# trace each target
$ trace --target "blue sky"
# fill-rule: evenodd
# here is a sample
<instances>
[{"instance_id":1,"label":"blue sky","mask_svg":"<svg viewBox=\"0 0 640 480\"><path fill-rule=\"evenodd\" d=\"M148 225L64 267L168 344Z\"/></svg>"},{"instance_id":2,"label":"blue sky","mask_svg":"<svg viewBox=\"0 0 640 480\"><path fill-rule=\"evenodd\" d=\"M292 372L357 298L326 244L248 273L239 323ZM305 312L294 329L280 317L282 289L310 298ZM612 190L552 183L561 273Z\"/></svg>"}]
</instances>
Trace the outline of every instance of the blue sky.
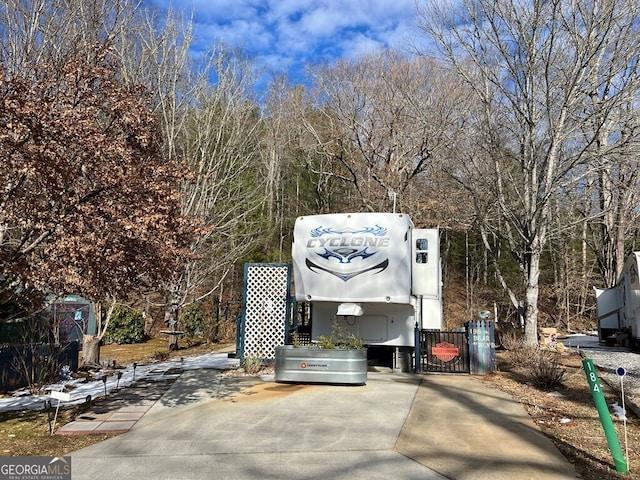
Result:
<instances>
[{"instance_id":1,"label":"blue sky","mask_svg":"<svg viewBox=\"0 0 640 480\"><path fill-rule=\"evenodd\" d=\"M194 13L196 41L195 50L206 49L222 41L231 46L241 48L269 70L278 72L289 71L293 81L299 81L305 64L326 60L331 62L338 58L352 58L383 47L401 48L407 37L416 36L414 0L150 0L153 4L162 9L172 6L175 10L183 10L188 14Z\"/></svg>"}]
</instances>

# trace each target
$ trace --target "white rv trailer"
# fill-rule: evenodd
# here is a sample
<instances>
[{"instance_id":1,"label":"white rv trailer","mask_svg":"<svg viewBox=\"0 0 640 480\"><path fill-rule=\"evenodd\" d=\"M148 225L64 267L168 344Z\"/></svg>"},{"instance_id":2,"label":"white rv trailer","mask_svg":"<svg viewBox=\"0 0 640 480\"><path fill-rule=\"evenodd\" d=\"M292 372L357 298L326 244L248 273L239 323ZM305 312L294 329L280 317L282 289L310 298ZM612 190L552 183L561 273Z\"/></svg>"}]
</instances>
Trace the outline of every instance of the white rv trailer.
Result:
<instances>
[{"instance_id":1,"label":"white rv trailer","mask_svg":"<svg viewBox=\"0 0 640 480\"><path fill-rule=\"evenodd\" d=\"M414 328L440 330L442 325L441 268L439 248L439 233L437 229L414 229L409 215L392 213L342 213L298 217L295 223L292 250L295 295L298 302L305 302L310 305L311 319L311 339L316 341L319 335L330 335L333 322L338 322L346 332L354 333L369 347L395 347L393 367L402 368L395 364L415 347Z\"/></svg>"},{"instance_id":2,"label":"white rv trailer","mask_svg":"<svg viewBox=\"0 0 640 480\"><path fill-rule=\"evenodd\" d=\"M598 321L598 329L600 340L616 339L617 343L627 346L638 346L638 337L640 333L640 282L639 278L640 252L633 252L627 257L621 274L615 286L608 289L595 289Z\"/></svg>"}]
</instances>

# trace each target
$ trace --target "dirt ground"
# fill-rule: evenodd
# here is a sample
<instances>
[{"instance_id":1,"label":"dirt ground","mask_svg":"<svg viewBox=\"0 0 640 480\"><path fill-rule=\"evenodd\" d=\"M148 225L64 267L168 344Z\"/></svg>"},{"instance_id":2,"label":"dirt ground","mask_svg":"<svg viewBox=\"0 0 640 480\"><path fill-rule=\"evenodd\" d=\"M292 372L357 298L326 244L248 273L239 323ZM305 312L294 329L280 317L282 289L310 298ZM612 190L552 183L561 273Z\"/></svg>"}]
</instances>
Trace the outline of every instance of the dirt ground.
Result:
<instances>
[{"instance_id":1,"label":"dirt ground","mask_svg":"<svg viewBox=\"0 0 640 480\"><path fill-rule=\"evenodd\" d=\"M486 376L486 381L498 388L510 394L523 405L534 421L576 468L581 477L587 480L640 479L640 420L628 409L626 424L613 416L614 424L622 451L628 456L627 461L630 473L623 474L616 472L612 456L593 399L582 364L582 358L577 354L557 354L560 366L566 370L561 386L548 390L537 388L527 381L526 376L509 362L509 352L499 351L498 356L499 373ZM622 401L618 393L600 379L608 406L616 402L621 405Z\"/></svg>"},{"instance_id":2,"label":"dirt ground","mask_svg":"<svg viewBox=\"0 0 640 480\"><path fill-rule=\"evenodd\" d=\"M561 385L549 391L538 388L531 384L524 373L511 364L509 351L499 351L497 355L499 371L485 376L484 380L495 387L507 392L524 405L528 412L544 433L552 439L560 450L574 465L582 478L588 480L630 479L640 480L640 459L640 420L629 412L626 424L618 419L614 421L621 447L628 456L629 475L616 472L601 423L590 392L580 357L576 354L558 354L559 363L566 372ZM37 455L53 455L60 456L106 439L113 435L50 436L49 431L49 419L45 411L12 412L0 414L0 454L6 456ZM102 347L101 356L103 360L115 360L117 364L125 365L135 362L142 363L174 357L196 355L221 349L220 345L191 344L182 343L180 349L169 354L166 339L157 339L143 344ZM618 394L604 383L604 388L608 404L621 401ZM77 415L77 409L60 411L58 425Z\"/></svg>"}]
</instances>

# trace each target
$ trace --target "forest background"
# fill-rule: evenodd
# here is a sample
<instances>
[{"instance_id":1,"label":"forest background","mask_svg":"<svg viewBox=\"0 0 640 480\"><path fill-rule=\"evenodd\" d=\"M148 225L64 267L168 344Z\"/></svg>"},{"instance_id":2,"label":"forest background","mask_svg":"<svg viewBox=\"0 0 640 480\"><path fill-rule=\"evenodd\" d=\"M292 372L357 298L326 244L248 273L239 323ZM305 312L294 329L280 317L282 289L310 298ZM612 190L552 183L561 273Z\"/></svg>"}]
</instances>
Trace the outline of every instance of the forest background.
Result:
<instances>
[{"instance_id":1,"label":"forest background","mask_svg":"<svg viewBox=\"0 0 640 480\"><path fill-rule=\"evenodd\" d=\"M393 210L409 214L417 227L441 229L445 328L453 328L489 309L497 320L524 326L525 344L536 344L539 324L574 330L596 328L593 287L613 287L638 237L639 60L640 5L634 0L521 1L517 0L417 1L415 19L420 42L331 63L308 65L304 83L292 84L284 73L275 73L259 93L255 87L262 73L254 60L220 42L210 50L192 56L193 24L179 12L159 13L134 0L1 0L0 5L0 315L4 325L43 321L39 314L50 300L73 292L91 300L98 315L98 334L85 339L84 359L96 361L110 319L120 304L134 305L145 312L150 324L185 315L212 317L214 304L239 309L244 262L289 262L294 218L319 213ZM53 330L46 324L30 330L49 337Z\"/></svg>"}]
</instances>

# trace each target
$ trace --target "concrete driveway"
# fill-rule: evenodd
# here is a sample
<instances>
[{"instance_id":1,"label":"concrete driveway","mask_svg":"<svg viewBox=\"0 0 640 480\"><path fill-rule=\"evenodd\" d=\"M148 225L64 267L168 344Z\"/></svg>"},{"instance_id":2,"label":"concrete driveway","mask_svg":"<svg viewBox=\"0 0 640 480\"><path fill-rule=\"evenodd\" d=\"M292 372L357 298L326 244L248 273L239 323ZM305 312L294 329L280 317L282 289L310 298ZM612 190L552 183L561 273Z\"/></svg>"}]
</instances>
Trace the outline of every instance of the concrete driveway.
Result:
<instances>
[{"instance_id":1,"label":"concrete driveway","mask_svg":"<svg viewBox=\"0 0 640 480\"><path fill-rule=\"evenodd\" d=\"M478 378L467 375L420 376L387 372L369 372L367 386L300 385L275 383L252 378L221 378L215 370L195 370L183 373L171 388L129 432L72 454L73 480L146 479L406 479L439 480L450 478L461 480L525 478L543 480L576 478L573 468L530 420L522 407L505 394L488 386Z\"/></svg>"},{"instance_id":2,"label":"concrete driveway","mask_svg":"<svg viewBox=\"0 0 640 480\"><path fill-rule=\"evenodd\" d=\"M420 381L419 377L386 373L370 373L366 386L297 385L260 382L254 379L226 379L218 385L217 400L204 399L193 393L201 389L210 390L215 381L214 372L204 370L184 373L161 400L127 433L71 454L73 480L118 479L126 478L149 479L362 479L389 478L440 480L445 478L395 450L395 444L409 412Z\"/></svg>"}]
</instances>

